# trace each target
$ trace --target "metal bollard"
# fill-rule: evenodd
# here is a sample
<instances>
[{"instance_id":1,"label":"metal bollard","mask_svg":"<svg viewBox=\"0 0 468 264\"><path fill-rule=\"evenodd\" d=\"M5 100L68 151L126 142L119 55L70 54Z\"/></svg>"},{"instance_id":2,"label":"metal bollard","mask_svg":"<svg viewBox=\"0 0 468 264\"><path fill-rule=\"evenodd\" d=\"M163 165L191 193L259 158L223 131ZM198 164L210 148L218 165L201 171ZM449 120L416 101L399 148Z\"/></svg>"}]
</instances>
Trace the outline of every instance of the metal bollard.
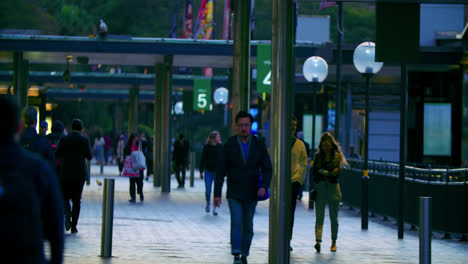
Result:
<instances>
[{"instance_id":1,"label":"metal bollard","mask_svg":"<svg viewBox=\"0 0 468 264\"><path fill-rule=\"evenodd\" d=\"M194 176L195 160L195 154L196 154L195 152L191 152L190 155L190 187L194 187Z\"/></svg>"},{"instance_id":2,"label":"metal bollard","mask_svg":"<svg viewBox=\"0 0 468 264\"><path fill-rule=\"evenodd\" d=\"M419 230L419 243L420 247L419 252L419 264L431 264L431 241L432 231L431 220L432 216L431 209L431 197L420 197L419 204L419 223L420 227Z\"/></svg>"},{"instance_id":3,"label":"metal bollard","mask_svg":"<svg viewBox=\"0 0 468 264\"><path fill-rule=\"evenodd\" d=\"M110 179L106 178L104 181L103 202L102 220L101 241L101 257L105 257L108 258L112 256L112 239L113 221L114 199L114 179Z\"/></svg>"}]
</instances>

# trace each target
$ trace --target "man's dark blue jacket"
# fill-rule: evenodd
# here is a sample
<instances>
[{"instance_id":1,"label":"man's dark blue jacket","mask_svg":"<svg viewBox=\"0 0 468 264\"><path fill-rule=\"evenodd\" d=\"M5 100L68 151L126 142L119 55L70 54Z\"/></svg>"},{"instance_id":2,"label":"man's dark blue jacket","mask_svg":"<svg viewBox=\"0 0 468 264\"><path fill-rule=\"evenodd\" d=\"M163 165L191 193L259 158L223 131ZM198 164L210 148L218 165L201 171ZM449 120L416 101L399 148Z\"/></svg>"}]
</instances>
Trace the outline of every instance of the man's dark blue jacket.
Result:
<instances>
[{"instance_id":1,"label":"man's dark blue jacket","mask_svg":"<svg viewBox=\"0 0 468 264\"><path fill-rule=\"evenodd\" d=\"M217 170L214 193L215 197L221 197L222 188L225 174L227 177L227 199L237 199L245 201L258 201L259 178L260 170L262 173L262 182L261 187L267 189L270 185L272 174L272 165L265 144L259 141L255 136L251 135L249 150L246 162L244 163L243 153L239 144L237 136L233 136L225 143Z\"/></svg>"}]
</instances>

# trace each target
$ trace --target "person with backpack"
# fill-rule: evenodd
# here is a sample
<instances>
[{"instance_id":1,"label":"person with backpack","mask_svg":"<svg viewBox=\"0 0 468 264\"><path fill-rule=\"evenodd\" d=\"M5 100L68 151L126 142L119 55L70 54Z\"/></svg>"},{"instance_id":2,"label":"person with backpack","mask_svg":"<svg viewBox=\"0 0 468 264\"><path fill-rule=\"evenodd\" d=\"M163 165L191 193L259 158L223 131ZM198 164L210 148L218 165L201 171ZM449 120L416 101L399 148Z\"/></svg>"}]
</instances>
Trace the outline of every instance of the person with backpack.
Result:
<instances>
[{"instance_id":1,"label":"person with backpack","mask_svg":"<svg viewBox=\"0 0 468 264\"><path fill-rule=\"evenodd\" d=\"M92 152L88 138L80 134L83 128L82 120L78 119L74 119L72 122L72 131L66 136L61 139L55 154L57 158L61 158L61 168L59 177L65 204L65 227L67 231L71 229L71 233L78 233L77 227L80 210L81 198L84 185L86 179L89 179L88 170L86 159L91 160L92 158ZM70 199L73 204L71 208L70 204Z\"/></svg>"},{"instance_id":2,"label":"person with backpack","mask_svg":"<svg viewBox=\"0 0 468 264\"><path fill-rule=\"evenodd\" d=\"M32 106L26 106L22 112L23 129L20 136L20 142L23 147L27 150L31 152L40 154L42 157L48 161L51 167L55 167L55 162L52 150L46 138L39 135L36 130L37 122L37 117L38 113L36 109Z\"/></svg>"},{"instance_id":3,"label":"person with backpack","mask_svg":"<svg viewBox=\"0 0 468 264\"><path fill-rule=\"evenodd\" d=\"M2 171L0 175L0 253L1 259L11 263L45 263L60 264L63 260L64 241L63 222L63 206L58 184L55 174L48 162L44 160L38 155L24 150L16 138L22 126L19 117L19 110L15 99L9 95L0 95L0 111L3 116L0 125L0 167ZM50 259L46 260L44 249L44 240L48 240L50 247Z\"/></svg>"}]
</instances>

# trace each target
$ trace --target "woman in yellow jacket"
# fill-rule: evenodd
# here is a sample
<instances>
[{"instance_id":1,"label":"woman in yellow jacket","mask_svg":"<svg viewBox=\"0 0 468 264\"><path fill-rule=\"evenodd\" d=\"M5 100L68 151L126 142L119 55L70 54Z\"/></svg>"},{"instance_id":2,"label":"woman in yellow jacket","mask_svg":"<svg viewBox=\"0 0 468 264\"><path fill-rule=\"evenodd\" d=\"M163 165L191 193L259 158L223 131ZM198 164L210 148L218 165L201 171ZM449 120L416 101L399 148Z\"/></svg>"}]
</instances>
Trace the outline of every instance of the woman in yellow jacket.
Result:
<instances>
[{"instance_id":1,"label":"woman in yellow jacket","mask_svg":"<svg viewBox=\"0 0 468 264\"><path fill-rule=\"evenodd\" d=\"M347 162L339 145L336 141L331 133L325 132L321 136L317 152L314 159L313 168L313 176L317 193L315 205L316 205L316 218L315 231L316 241L315 248L317 252L320 252L321 248L323 226L326 203L328 203L331 226L331 237L332 241L331 250L332 252L336 251L336 243L338 231L338 211L341 198L341 193L339 183L338 184L339 171L341 167L347 165Z\"/></svg>"}]
</instances>

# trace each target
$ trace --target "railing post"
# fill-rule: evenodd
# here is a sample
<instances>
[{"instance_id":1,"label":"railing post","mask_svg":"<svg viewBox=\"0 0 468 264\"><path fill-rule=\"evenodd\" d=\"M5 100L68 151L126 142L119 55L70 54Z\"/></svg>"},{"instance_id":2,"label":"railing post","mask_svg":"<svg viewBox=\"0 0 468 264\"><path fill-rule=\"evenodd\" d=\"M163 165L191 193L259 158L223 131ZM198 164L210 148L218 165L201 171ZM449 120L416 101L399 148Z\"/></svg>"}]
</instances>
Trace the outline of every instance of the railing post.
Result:
<instances>
[{"instance_id":1,"label":"railing post","mask_svg":"<svg viewBox=\"0 0 468 264\"><path fill-rule=\"evenodd\" d=\"M112 240L113 220L114 198L114 179L110 179L106 178L104 181L103 202L102 220L101 241L101 257L105 257L108 258L112 256Z\"/></svg>"},{"instance_id":2,"label":"railing post","mask_svg":"<svg viewBox=\"0 0 468 264\"><path fill-rule=\"evenodd\" d=\"M194 152L190 152L190 187L194 187L194 172L196 157L196 153Z\"/></svg>"},{"instance_id":3,"label":"railing post","mask_svg":"<svg viewBox=\"0 0 468 264\"><path fill-rule=\"evenodd\" d=\"M431 217L432 216L431 209L431 197L420 197L419 204L419 223L420 227L419 232L419 246L420 244L419 253L419 264L431 264L431 238L432 234Z\"/></svg>"}]
</instances>

